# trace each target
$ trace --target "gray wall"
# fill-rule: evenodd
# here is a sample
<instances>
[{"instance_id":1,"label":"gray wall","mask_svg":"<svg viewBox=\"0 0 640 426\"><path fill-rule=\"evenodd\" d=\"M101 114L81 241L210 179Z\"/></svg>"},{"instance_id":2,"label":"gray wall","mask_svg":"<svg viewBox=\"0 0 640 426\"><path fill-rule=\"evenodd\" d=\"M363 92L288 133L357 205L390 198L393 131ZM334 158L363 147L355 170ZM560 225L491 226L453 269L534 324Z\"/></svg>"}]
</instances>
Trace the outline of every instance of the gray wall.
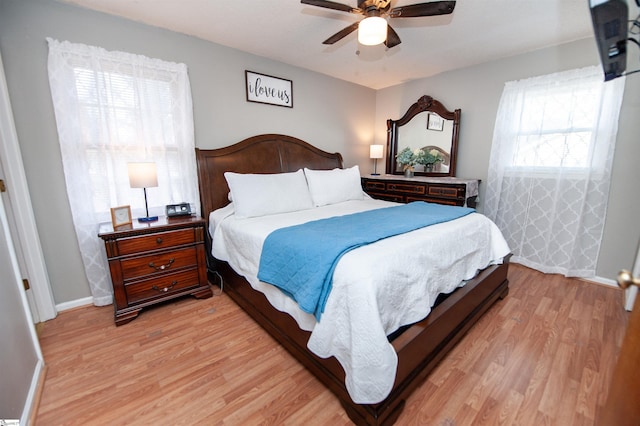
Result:
<instances>
[{"instance_id":1,"label":"gray wall","mask_svg":"<svg viewBox=\"0 0 640 426\"><path fill-rule=\"evenodd\" d=\"M300 138L328 151L342 153L347 167L361 162L369 168L368 147L373 138L373 121L375 117L375 91L370 89L194 38L48 0L0 0L0 43L14 116L44 254L56 303L60 303L90 296L71 220L46 69L48 52L45 37L99 46L109 50L118 50L188 64L193 100L196 146L202 148L222 147L259 133L284 133ZM245 69L293 80L293 109L245 102Z\"/></svg>"},{"instance_id":2,"label":"gray wall","mask_svg":"<svg viewBox=\"0 0 640 426\"><path fill-rule=\"evenodd\" d=\"M596 46L593 37L558 46L446 73L377 91L375 130L377 143L386 144L386 119L399 119L409 106L425 93L441 101L450 110L458 108L462 109L457 176L480 179L487 183L489 158L497 109L505 82L577 68L599 64ZM627 77L620 119L609 202L603 241L597 267L597 276L614 280L618 271L623 268L631 269L640 236L640 200L638 186L640 182L640 169L637 164L640 157L640 144L638 140L640 109L640 74ZM634 45L630 45L629 70L638 69L638 51ZM486 185L481 185L479 211L482 207Z\"/></svg>"}]
</instances>

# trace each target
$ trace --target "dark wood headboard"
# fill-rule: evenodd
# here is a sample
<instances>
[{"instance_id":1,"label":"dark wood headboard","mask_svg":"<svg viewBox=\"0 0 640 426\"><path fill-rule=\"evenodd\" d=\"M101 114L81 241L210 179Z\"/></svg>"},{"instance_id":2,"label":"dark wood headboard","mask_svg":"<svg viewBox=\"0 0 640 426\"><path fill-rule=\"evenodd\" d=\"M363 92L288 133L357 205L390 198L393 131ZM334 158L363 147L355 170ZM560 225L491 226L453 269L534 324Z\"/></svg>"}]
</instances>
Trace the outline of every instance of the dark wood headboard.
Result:
<instances>
[{"instance_id":1,"label":"dark wood headboard","mask_svg":"<svg viewBox=\"0 0 640 426\"><path fill-rule=\"evenodd\" d=\"M239 173L257 173L264 174L271 173L294 172L301 168L321 169L326 170L343 167L343 160L340 153L329 153L319 149L302 140L289 136L277 134L264 134L252 137L227 147L216 149L204 150L196 148L196 152L201 208L201 215L208 221L209 213L228 204L228 186L224 176L224 172L231 171Z\"/></svg>"}]
</instances>

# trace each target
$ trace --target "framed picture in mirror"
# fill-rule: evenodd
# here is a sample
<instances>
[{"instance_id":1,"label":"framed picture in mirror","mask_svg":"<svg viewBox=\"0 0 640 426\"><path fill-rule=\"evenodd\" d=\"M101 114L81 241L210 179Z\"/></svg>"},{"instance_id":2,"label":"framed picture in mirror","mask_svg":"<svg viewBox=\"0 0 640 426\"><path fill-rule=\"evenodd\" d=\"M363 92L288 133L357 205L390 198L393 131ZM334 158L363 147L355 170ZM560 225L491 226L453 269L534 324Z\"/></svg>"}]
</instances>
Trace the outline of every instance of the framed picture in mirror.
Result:
<instances>
[{"instance_id":1,"label":"framed picture in mirror","mask_svg":"<svg viewBox=\"0 0 640 426\"><path fill-rule=\"evenodd\" d=\"M437 114L435 113L428 113L427 120L427 129L430 130L439 131L443 131L444 127L444 119Z\"/></svg>"}]
</instances>

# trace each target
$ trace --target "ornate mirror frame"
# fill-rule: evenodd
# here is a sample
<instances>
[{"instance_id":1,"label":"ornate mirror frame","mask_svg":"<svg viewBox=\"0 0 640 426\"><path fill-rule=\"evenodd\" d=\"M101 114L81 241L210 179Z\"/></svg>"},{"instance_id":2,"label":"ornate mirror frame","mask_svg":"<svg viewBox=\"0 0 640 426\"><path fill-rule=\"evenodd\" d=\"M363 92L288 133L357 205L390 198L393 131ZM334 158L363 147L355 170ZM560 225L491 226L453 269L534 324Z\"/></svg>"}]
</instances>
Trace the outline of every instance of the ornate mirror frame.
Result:
<instances>
[{"instance_id":1,"label":"ornate mirror frame","mask_svg":"<svg viewBox=\"0 0 640 426\"><path fill-rule=\"evenodd\" d=\"M388 173L397 175L403 173L396 160L396 156L399 151L399 136L401 132L400 128L408 123L419 114L424 112L438 114L443 120L450 120L450 123L445 123L446 129L451 128L451 142L449 154L449 161L448 170L444 171L415 171L415 175L440 177L445 176L455 176L461 110L457 109L453 112L446 109L443 104L429 96L425 95L417 100L414 104L410 106L404 115L398 120L387 120L387 161L386 168ZM411 149L423 148L423 146L416 146ZM425 132L432 131L427 129L427 123L425 126ZM425 124L429 115L425 115ZM407 146L404 140L402 146Z\"/></svg>"}]
</instances>

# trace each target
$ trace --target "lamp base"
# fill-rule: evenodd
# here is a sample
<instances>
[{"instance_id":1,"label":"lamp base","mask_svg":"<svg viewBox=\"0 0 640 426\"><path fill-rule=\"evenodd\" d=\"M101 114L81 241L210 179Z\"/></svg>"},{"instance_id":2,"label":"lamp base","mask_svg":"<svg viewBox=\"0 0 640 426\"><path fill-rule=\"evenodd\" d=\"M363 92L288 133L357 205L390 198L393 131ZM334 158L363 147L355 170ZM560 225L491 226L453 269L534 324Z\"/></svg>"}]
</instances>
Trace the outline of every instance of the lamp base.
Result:
<instances>
[{"instance_id":1,"label":"lamp base","mask_svg":"<svg viewBox=\"0 0 640 426\"><path fill-rule=\"evenodd\" d=\"M374 176L378 176L381 174L379 173L373 173L370 175Z\"/></svg>"},{"instance_id":2,"label":"lamp base","mask_svg":"<svg viewBox=\"0 0 640 426\"><path fill-rule=\"evenodd\" d=\"M142 217L138 218L138 221L143 223L156 221L158 220L158 216L154 216L148 217Z\"/></svg>"}]
</instances>

